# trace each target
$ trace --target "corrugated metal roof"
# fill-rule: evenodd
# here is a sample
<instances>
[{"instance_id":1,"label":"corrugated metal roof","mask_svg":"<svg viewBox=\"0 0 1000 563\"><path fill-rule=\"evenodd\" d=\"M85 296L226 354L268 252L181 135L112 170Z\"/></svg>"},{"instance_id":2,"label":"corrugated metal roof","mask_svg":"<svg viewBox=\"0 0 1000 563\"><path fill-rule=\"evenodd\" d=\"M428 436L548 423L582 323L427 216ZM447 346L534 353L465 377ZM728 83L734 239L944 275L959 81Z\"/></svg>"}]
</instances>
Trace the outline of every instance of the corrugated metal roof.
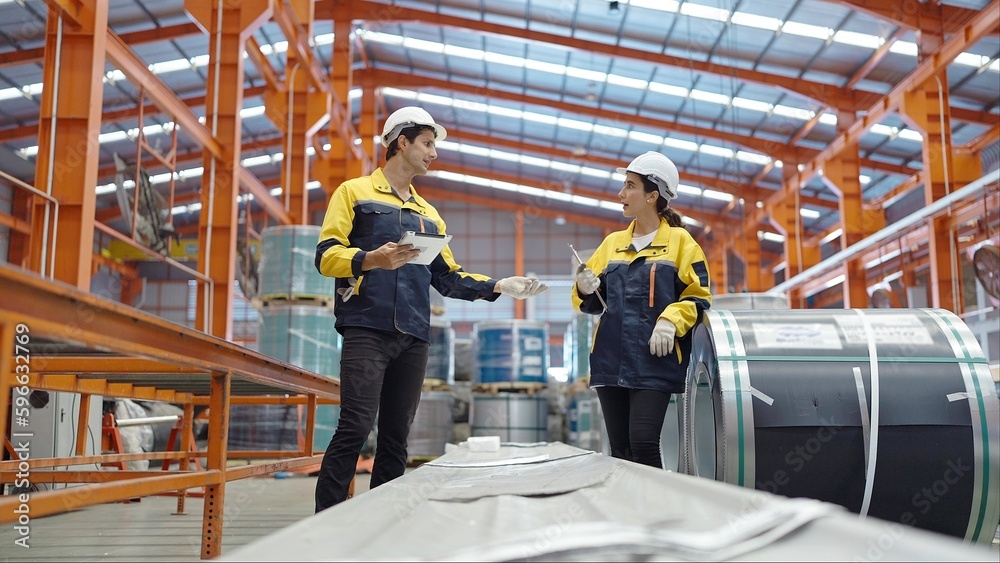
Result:
<instances>
[{"instance_id":1,"label":"corrugated metal roof","mask_svg":"<svg viewBox=\"0 0 1000 563\"><path fill-rule=\"evenodd\" d=\"M915 34L845 1L798 0L622 1L613 13L607 1L521 0L487 3L476 0L370 2L370 16L354 20L358 51L352 65L357 76L378 72L386 112L411 103L423 105L450 131L433 171L513 179L530 187L599 192L612 199L621 186L611 169L646 150L660 150L678 164L686 189L675 205L702 218L728 209L734 220L742 210L699 190L727 191L734 197L780 188L783 170L768 163L791 157L807 159L836 138L837 126L821 88L843 88L885 40L897 37L889 53L853 87L876 99L904 79L917 65ZM16 128L38 124L42 65L26 51L44 46L46 4L37 0L0 2L0 57L24 57L19 65L0 61L0 168L30 180L34 156L17 152L38 142L33 135L10 138ZM182 0L112 0L108 24L119 35L165 28L169 39L130 44L135 51L181 99L205 95L208 36L190 31ZM994 34L978 42L948 69L951 105L988 114L986 124L952 119L955 144L972 141L997 123L1000 40ZM901 119L890 115L861 140L866 199L887 192L921 167L921 137ZM279 130L261 113L262 97L257 94L245 97L244 143L260 141L242 157L256 159L250 169L265 182L277 179L280 167L268 157L281 152ZM101 167L111 167L113 152L135 152L129 132L138 125L133 116L104 122L101 133L120 133L101 145ZM285 37L273 21L253 33L279 74L285 71ZM454 179L446 174L431 174L419 182L501 199L518 199L517 194ZM139 88L121 79L107 81L104 112L135 107ZM319 60L330 70L333 26L329 20L314 24L315 47ZM615 205L596 208L566 202L552 202L556 208L609 219L621 216ZM835 196L815 177L802 193L834 202ZM819 218L803 218L806 231L817 232L831 222L825 209ZM264 86L260 72L248 61L245 88ZM793 146L789 145L816 111L827 114ZM945 4L980 11L988 0L949 1ZM179 153L195 155L200 149L183 133ZM166 115L146 115L144 126L169 124ZM196 178L179 183L178 190L197 190ZM353 96L352 114L360 115L360 99ZM99 207L113 205L114 195L103 196ZM408 17L409 8L427 15L423 18ZM200 159L191 158L184 167L200 167ZM704 64L720 65L706 73Z\"/></svg>"}]
</instances>

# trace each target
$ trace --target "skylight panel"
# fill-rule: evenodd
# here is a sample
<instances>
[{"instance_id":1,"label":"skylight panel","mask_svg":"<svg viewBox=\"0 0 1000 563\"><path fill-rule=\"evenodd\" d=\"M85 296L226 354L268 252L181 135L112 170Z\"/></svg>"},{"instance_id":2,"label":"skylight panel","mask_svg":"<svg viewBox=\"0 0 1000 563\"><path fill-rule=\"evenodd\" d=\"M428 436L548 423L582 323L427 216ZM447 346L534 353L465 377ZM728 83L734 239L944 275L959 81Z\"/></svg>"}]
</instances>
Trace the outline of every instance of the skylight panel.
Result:
<instances>
[{"instance_id":1,"label":"skylight panel","mask_svg":"<svg viewBox=\"0 0 1000 563\"><path fill-rule=\"evenodd\" d=\"M794 35L813 38L825 41L829 39L833 34L833 30L827 27L817 26L791 21L785 21L782 27L782 32Z\"/></svg>"},{"instance_id":2,"label":"skylight panel","mask_svg":"<svg viewBox=\"0 0 1000 563\"><path fill-rule=\"evenodd\" d=\"M648 87L649 91L675 96L680 97L687 97L689 92L686 88L654 82L649 82Z\"/></svg>"},{"instance_id":3,"label":"skylight panel","mask_svg":"<svg viewBox=\"0 0 1000 563\"><path fill-rule=\"evenodd\" d=\"M773 31L779 30L783 23L779 19L741 12L734 12L731 17L731 23L740 25Z\"/></svg>"},{"instance_id":4,"label":"skylight panel","mask_svg":"<svg viewBox=\"0 0 1000 563\"><path fill-rule=\"evenodd\" d=\"M654 10L675 13L679 10L679 3L674 0L627 0L621 3L626 3L632 6Z\"/></svg>"},{"instance_id":5,"label":"skylight panel","mask_svg":"<svg viewBox=\"0 0 1000 563\"><path fill-rule=\"evenodd\" d=\"M484 57L484 51L478 49L474 49L450 45L444 45L444 54L451 57L459 57L474 60L482 60Z\"/></svg>"},{"instance_id":6,"label":"skylight panel","mask_svg":"<svg viewBox=\"0 0 1000 563\"><path fill-rule=\"evenodd\" d=\"M565 69L566 76L588 80L597 83L606 83L608 76L606 73L573 67L564 67Z\"/></svg>"},{"instance_id":7,"label":"skylight panel","mask_svg":"<svg viewBox=\"0 0 1000 563\"><path fill-rule=\"evenodd\" d=\"M559 118L557 122L559 126L590 132L593 127L592 123L585 122L578 120L566 118Z\"/></svg>"},{"instance_id":8,"label":"skylight panel","mask_svg":"<svg viewBox=\"0 0 1000 563\"><path fill-rule=\"evenodd\" d=\"M644 142L655 145L659 145L663 143L663 137L661 136L638 131L632 131L627 134L629 138L637 141Z\"/></svg>"},{"instance_id":9,"label":"skylight panel","mask_svg":"<svg viewBox=\"0 0 1000 563\"><path fill-rule=\"evenodd\" d=\"M147 66L148 70L154 74L158 74L178 71L183 70L189 70L193 67L191 61L184 59L175 59L151 64Z\"/></svg>"},{"instance_id":10,"label":"skylight panel","mask_svg":"<svg viewBox=\"0 0 1000 563\"><path fill-rule=\"evenodd\" d=\"M812 118L815 114L815 112L809 110L782 105L776 105L773 109L774 114L780 115L806 121Z\"/></svg>"},{"instance_id":11,"label":"skylight panel","mask_svg":"<svg viewBox=\"0 0 1000 563\"><path fill-rule=\"evenodd\" d=\"M524 119L538 123L550 125L556 125L559 119L555 116L542 114L535 112L522 112Z\"/></svg>"},{"instance_id":12,"label":"skylight panel","mask_svg":"<svg viewBox=\"0 0 1000 563\"><path fill-rule=\"evenodd\" d=\"M883 38L873 35L843 30L835 31L833 38L836 42L868 48L873 50L878 49L884 42Z\"/></svg>"},{"instance_id":13,"label":"skylight panel","mask_svg":"<svg viewBox=\"0 0 1000 563\"><path fill-rule=\"evenodd\" d=\"M702 191L702 196L705 198L728 202L730 202L735 198L730 194L718 191L716 190L706 189Z\"/></svg>"},{"instance_id":14,"label":"skylight panel","mask_svg":"<svg viewBox=\"0 0 1000 563\"><path fill-rule=\"evenodd\" d=\"M955 63L976 68L980 68L987 65L990 61L989 57L974 54L966 52L962 52L954 60Z\"/></svg>"},{"instance_id":15,"label":"skylight panel","mask_svg":"<svg viewBox=\"0 0 1000 563\"><path fill-rule=\"evenodd\" d=\"M496 150L490 150L489 157L496 160L500 160L512 162L520 162L520 154L511 153L506 151Z\"/></svg>"},{"instance_id":16,"label":"skylight panel","mask_svg":"<svg viewBox=\"0 0 1000 563\"><path fill-rule=\"evenodd\" d=\"M403 47L441 54L444 52L444 46L442 43L418 39L408 37L403 39Z\"/></svg>"},{"instance_id":17,"label":"skylight panel","mask_svg":"<svg viewBox=\"0 0 1000 563\"><path fill-rule=\"evenodd\" d=\"M698 148L698 144L693 142L680 139L675 139L668 137L663 140L663 145L691 152L697 152Z\"/></svg>"},{"instance_id":18,"label":"skylight panel","mask_svg":"<svg viewBox=\"0 0 1000 563\"><path fill-rule=\"evenodd\" d=\"M696 100L704 101L724 105L728 105L730 102L730 97L725 95L701 90L690 90L690 98Z\"/></svg>"},{"instance_id":19,"label":"skylight panel","mask_svg":"<svg viewBox=\"0 0 1000 563\"><path fill-rule=\"evenodd\" d=\"M565 75L567 68L565 65L520 59L524 62L520 65L530 70L536 70L556 74Z\"/></svg>"},{"instance_id":20,"label":"skylight panel","mask_svg":"<svg viewBox=\"0 0 1000 563\"><path fill-rule=\"evenodd\" d=\"M638 79L631 78L613 74L608 74L606 82L609 84L638 89L646 89L649 84L647 81Z\"/></svg>"},{"instance_id":21,"label":"skylight panel","mask_svg":"<svg viewBox=\"0 0 1000 563\"><path fill-rule=\"evenodd\" d=\"M766 165L770 163L772 159L767 156L740 150L736 152L736 158L741 161L753 163L753 164ZM776 162L776 166L780 167L780 165Z\"/></svg>"},{"instance_id":22,"label":"skylight panel","mask_svg":"<svg viewBox=\"0 0 1000 563\"><path fill-rule=\"evenodd\" d=\"M717 8L692 3L690 1L680 5L680 13L689 16L724 22L728 21L729 17L729 10Z\"/></svg>"},{"instance_id":23,"label":"skylight panel","mask_svg":"<svg viewBox=\"0 0 1000 563\"><path fill-rule=\"evenodd\" d=\"M890 47L890 52L900 54L916 57L918 54L918 48L916 43L905 41L895 41Z\"/></svg>"},{"instance_id":24,"label":"skylight panel","mask_svg":"<svg viewBox=\"0 0 1000 563\"><path fill-rule=\"evenodd\" d=\"M23 96L24 94L21 88L6 88L4 89L0 89L0 100L9 99L15 99Z\"/></svg>"},{"instance_id":25,"label":"skylight panel","mask_svg":"<svg viewBox=\"0 0 1000 563\"><path fill-rule=\"evenodd\" d=\"M702 144L699 148L699 152L710 155L730 159L734 157L735 155L734 151L730 149L707 144Z\"/></svg>"},{"instance_id":26,"label":"skylight panel","mask_svg":"<svg viewBox=\"0 0 1000 563\"><path fill-rule=\"evenodd\" d=\"M757 111L764 113L768 113L773 109L773 105L769 103L740 97L734 97L732 100L732 105L736 107Z\"/></svg>"},{"instance_id":27,"label":"skylight panel","mask_svg":"<svg viewBox=\"0 0 1000 563\"><path fill-rule=\"evenodd\" d=\"M594 125L593 132L596 135L607 137L622 138L630 137L631 133L621 128L601 125Z\"/></svg>"}]
</instances>

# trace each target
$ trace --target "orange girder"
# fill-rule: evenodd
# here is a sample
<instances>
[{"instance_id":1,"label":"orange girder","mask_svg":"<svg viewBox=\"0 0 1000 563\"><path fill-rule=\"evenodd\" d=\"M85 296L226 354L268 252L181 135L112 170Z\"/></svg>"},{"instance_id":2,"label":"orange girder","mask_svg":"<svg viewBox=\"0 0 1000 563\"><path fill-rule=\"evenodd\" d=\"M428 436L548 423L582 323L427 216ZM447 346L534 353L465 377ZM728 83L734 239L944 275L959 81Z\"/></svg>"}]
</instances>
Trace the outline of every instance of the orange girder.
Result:
<instances>
[{"instance_id":1,"label":"orange girder","mask_svg":"<svg viewBox=\"0 0 1000 563\"><path fill-rule=\"evenodd\" d=\"M200 32L198 26L193 23L183 23L181 24L158 27L121 34L121 38L127 45L136 45L172 39ZM44 47L25 49L0 54L0 68L19 65L42 62L44 58Z\"/></svg>"},{"instance_id":2,"label":"orange girder","mask_svg":"<svg viewBox=\"0 0 1000 563\"><path fill-rule=\"evenodd\" d=\"M33 137L38 134L38 123L32 123L27 125L0 129L0 138L11 140ZM114 110L109 110L102 113L101 118L102 124L107 124L115 121L137 119L141 108L133 106ZM190 108L205 106L205 95L199 95L178 100ZM141 110L144 115L148 116L162 113L162 109L154 103L143 105ZM244 98L262 95L264 91L263 85L244 89Z\"/></svg>"},{"instance_id":3,"label":"orange girder","mask_svg":"<svg viewBox=\"0 0 1000 563\"><path fill-rule=\"evenodd\" d=\"M893 45L905 35L906 29L900 28L888 38L874 52L866 61L851 77L845 85L846 88L853 88L871 72L885 57L890 52Z\"/></svg>"},{"instance_id":4,"label":"orange girder","mask_svg":"<svg viewBox=\"0 0 1000 563\"><path fill-rule=\"evenodd\" d=\"M108 0L94 0L86 5L66 1L62 11L58 3L52 3L47 20L44 73L38 132L39 142L35 176L36 187L61 201L58 229L53 241L46 241L49 224L54 221L49 208L41 198L35 198L32 223L35 232L31 239L30 265L33 270L47 273L56 279L81 288L90 288L96 195L93 188L96 183L104 69ZM74 22L66 21L63 14L80 19ZM53 264L55 271L49 271L49 264Z\"/></svg>"},{"instance_id":5,"label":"orange girder","mask_svg":"<svg viewBox=\"0 0 1000 563\"><path fill-rule=\"evenodd\" d=\"M920 0L903 0L895 2L887 2L883 0L833 0L847 7L908 29L931 34L953 33L977 14L975 10L954 6L937 4Z\"/></svg>"},{"instance_id":6,"label":"orange girder","mask_svg":"<svg viewBox=\"0 0 1000 563\"><path fill-rule=\"evenodd\" d=\"M282 197L295 223L302 225L309 224L307 183L309 179L309 157L306 151L311 135L325 120L329 112L323 111L323 121L313 122L309 121L310 107L315 103L321 105L330 97L323 95L313 102L308 74L303 66L312 62L301 59L297 49L289 49L286 54L287 58L285 80L286 99L284 104L287 122L278 128L283 131L283 146L284 158L281 164ZM296 23L291 29L296 35L287 37L290 44L307 44L312 35L313 21L312 0L292 0L287 9L293 10Z\"/></svg>"}]
</instances>

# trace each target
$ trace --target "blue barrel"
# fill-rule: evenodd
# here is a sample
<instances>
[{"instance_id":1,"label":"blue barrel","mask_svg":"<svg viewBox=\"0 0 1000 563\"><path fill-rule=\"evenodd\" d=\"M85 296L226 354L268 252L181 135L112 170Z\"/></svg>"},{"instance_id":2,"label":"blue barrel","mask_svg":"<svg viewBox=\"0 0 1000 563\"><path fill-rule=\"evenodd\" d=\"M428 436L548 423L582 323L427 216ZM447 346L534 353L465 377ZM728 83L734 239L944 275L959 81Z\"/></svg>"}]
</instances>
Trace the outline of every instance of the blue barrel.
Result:
<instances>
[{"instance_id":1,"label":"blue barrel","mask_svg":"<svg viewBox=\"0 0 1000 563\"><path fill-rule=\"evenodd\" d=\"M275 226L264 229L262 233L261 256L259 267L259 294L262 300L283 299L287 300L298 299L332 299L336 294L335 279L321 275L315 268L315 254L321 227L311 225L294 225L292 226Z\"/></svg>"},{"instance_id":2,"label":"blue barrel","mask_svg":"<svg viewBox=\"0 0 1000 563\"><path fill-rule=\"evenodd\" d=\"M547 324L542 322L522 320L476 322L473 330L476 349L475 355L477 366L474 383L514 383L518 382L545 383L548 365L548 331Z\"/></svg>"}]
</instances>

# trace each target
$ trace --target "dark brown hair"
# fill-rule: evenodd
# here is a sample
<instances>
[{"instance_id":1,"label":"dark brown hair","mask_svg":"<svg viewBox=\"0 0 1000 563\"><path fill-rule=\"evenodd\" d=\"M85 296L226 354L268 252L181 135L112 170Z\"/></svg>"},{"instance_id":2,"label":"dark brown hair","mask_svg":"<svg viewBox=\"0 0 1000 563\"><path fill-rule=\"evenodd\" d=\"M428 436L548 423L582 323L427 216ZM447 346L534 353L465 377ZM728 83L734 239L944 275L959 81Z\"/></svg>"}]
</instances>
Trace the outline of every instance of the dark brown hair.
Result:
<instances>
[{"instance_id":1,"label":"dark brown hair","mask_svg":"<svg viewBox=\"0 0 1000 563\"><path fill-rule=\"evenodd\" d=\"M405 136L411 143L415 141L416 137L420 135L423 131L428 130L433 131L436 137L436 132L433 127L425 125L416 125L404 129L400 131L400 136ZM399 137L398 137L389 144L386 150L386 160L389 160L399 151L398 142Z\"/></svg>"},{"instance_id":2,"label":"dark brown hair","mask_svg":"<svg viewBox=\"0 0 1000 563\"><path fill-rule=\"evenodd\" d=\"M640 175L643 180L643 188L646 193L655 193L657 197L656 205L658 214L666 219L669 226L676 227L686 228L683 222L682 217L677 211L669 207L669 203L659 192L658 186L645 176Z\"/></svg>"}]
</instances>

